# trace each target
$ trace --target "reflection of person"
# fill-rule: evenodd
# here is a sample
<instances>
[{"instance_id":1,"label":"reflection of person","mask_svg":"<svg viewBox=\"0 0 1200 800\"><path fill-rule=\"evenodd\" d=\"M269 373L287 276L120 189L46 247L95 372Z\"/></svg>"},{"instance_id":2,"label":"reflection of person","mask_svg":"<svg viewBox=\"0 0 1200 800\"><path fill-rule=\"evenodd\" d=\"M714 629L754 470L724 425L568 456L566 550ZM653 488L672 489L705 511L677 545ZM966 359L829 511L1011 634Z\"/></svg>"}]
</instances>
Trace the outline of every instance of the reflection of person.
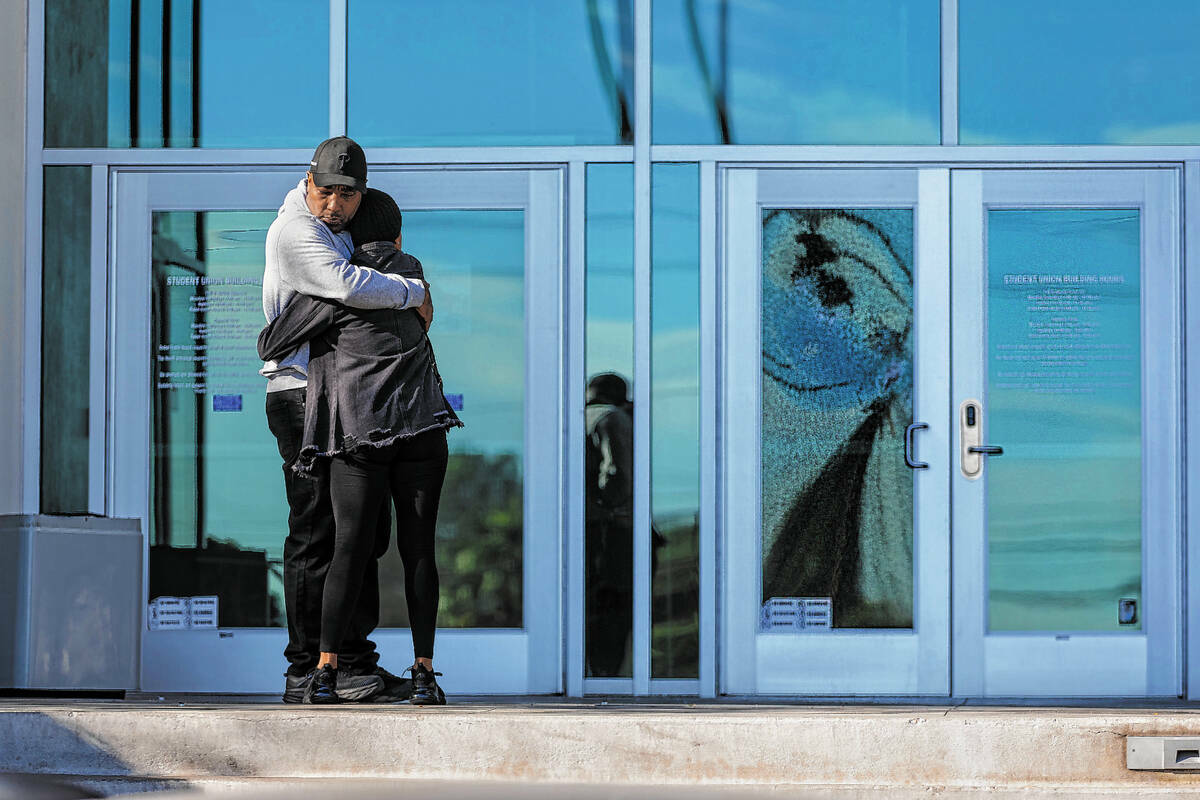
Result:
<instances>
[{"instance_id":1,"label":"reflection of person","mask_svg":"<svg viewBox=\"0 0 1200 800\"><path fill-rule=\"evenodd\" d=\"M439 501L447 464L446 430L462 425L445 399L426 328L432 317L413 310L364 310L310 297L296 298L259 336L260 355L266 360L293 349L299 341L311 342L303 444L294 468L303 474L328 466L337 538L323 591L319 668L308 695L313 703L336 702L338 653L349 631L363 572L372 561L379 519L389 494L396 509L398 546L404 563L406 597L415 653L411 703L444 705L446 697L436 681L432 658L440 587L433 544ZM401 251L401 214L393 200L386 193L369 190L352 225L351 234L361 244L354 252L350 263L423 281L421 262Z\"/></svg>"},{"instance_id":2,"label":"reflection of person","mask_svg":"<svg viewBox=\"0 0 1200 800\"><path fill-rule=\"evenodd\" d=\"M305 295L333 299L352 307L382 309L430 307L423 283L350 263L352 241L345 229L360 204L367 168L364 152L351 139L337 137L319 145L304 180L288 194L268 232L263 287L264 311L269 322L296 299ZM268 377L266 415L282 456L286 491L290 511L284 549L283 581L289 637L284 702L300 702L318 664L322 594L334 547L335 530L326 471L316 470L302 477L291 469L301 454L309 354L307 342L265 363L261 373ZM378 622L378 580L373 560L365 569L359 601L340 654L338 698L349 701L393 694L399 700L408 684L379 666L374 644L367 638ZM385 546L388 530L381 530Z\"/></svg>"},{"instance_id":3,"label":"reflection of person","mask_svg":"<svg viewBox=\"0 0 1200 800\"><path fill-rule=\"evenodd\" d=\"M590 378L587 389L585 413L587 438L585 446L586 472L585 552L586 564L586 649L587 674L592 677L614 677L620 675L627 652L633 617L632 588L633 538L633 423L625 379L613 373L602 373Z\"/></svg>"}]
</instances>

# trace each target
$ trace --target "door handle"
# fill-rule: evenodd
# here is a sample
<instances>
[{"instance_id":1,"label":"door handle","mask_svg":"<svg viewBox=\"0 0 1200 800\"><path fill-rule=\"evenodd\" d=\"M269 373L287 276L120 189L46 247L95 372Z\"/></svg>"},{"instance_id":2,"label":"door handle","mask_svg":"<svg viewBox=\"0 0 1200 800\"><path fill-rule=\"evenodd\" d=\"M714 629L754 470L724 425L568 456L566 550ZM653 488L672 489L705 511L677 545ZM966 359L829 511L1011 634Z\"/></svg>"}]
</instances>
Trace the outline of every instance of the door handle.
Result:
<instances>
[{"instance_id":1,"label":"door handle","mask_svg":"<svg viewBox=\"0 0 1200 800\"><path fill-rule=\"evenodd\" d=\"M983 413L982 404L977 399L967 399L960 406L960 469L963 476L969 480L976 480L983 476L984 456L997 456L1003 453L1003 447L983 444Z\"/></svg>"},{"instance_id":2,"label":"door handle","mask_svg":"<svg viewBox=\"0 0 1200 800\"><path fill-rule=\"evenodd\" d=\"M905 433L904 459L907 466L913 469L925 469L929 468L929 464L925 462L919 462L915 460L913 456L914 448L914 435L917 430L922 430L930 428L927 423L914 423L907 426Z\"/></svg>"}]
</instances>

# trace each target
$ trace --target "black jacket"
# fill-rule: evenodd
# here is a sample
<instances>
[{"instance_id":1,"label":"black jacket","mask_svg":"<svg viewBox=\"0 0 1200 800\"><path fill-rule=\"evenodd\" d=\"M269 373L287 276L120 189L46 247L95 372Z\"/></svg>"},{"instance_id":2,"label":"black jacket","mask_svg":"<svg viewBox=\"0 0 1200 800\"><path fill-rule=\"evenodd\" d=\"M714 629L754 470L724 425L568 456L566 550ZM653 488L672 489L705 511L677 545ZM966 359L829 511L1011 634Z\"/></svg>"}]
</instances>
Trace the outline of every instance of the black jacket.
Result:
<instances>
[{"instance_id":1,"label":"black jacket","mask_svg":"<svg viewBox=\"0 0 1200 800\"><path fill-rule=\"evenodd\" d=\"M302 450L294 469L301 474L310 473L316 460L387 445L432 430L463 426L445 399L432 348L417 310L366 310L349 308L335 302L299 295L258 336L258 354L264 360L276 360L310 341L306 410ZM356 249L350 263L423 280L421 262L386 242L371 242Z\"/></svg>"}]
</instances>

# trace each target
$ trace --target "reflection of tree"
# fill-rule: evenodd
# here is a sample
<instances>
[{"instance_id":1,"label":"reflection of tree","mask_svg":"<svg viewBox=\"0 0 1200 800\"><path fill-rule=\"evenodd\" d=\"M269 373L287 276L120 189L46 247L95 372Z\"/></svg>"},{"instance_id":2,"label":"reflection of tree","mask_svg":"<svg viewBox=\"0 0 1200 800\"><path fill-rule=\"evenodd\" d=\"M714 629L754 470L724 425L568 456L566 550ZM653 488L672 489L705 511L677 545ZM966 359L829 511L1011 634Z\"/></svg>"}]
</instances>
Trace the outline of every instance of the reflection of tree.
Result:
<instances>
[{"instance_id":1,"label":"reflection of tree","mask_svg":"<svg viewBox=\"0 0 1200 800\"><path fill-rule=\"evenodd\" d=\"M659 678L698 678L699 653L698 616L699 605L698 544L699 525L697 513L687 513L674 516L655 515L654 527L661 536L655 536L657 564L653 579L652 675Z\"/></svg>"},{"instance_id":2,"label":"reflection of tree","mask_svg":"<svg viewBox=\"0 0 1200 800\"><path fill-rule=\"evenodd\" d=\"M152 237L151 382L154 387L160 387L158 354L161 346L194 343L196 357L192 369L201 375L207 371L202 355L207 347L205 310L190 311L192 294L201 299L198 309L202 309L207 287L201 284L171 293L166 280L173 268L190 276L201 277L207 275L206 212L159 212L152 216ZM183 531L172 530L173 510L171 506L173 467L182 467L184 443L170 441L172 422L183 424L187 412L170 402L171 388L159 388L152 393L155 449L152 484L154 503L152 538L157 545L175 542ZM204 409L206 394L194 391L190 410L194 429L193 470L192 538L196 547L203 547L205 533L205 484L204 463L206 442ZM186 248L176 239L191 214L193 247Z\"/></svg>"},{"instance_id":3,"label":"reflection of tree","mask_svg":"<svg viewBox=\"0 0 1200 800\"><path fill-rule=\"evenodd\" d=\"M712 104L722 144L733 144L733 134L728 105L728 0L718 0L717 9L718 62L714 69L705 50L697 13L696 0L684 0L688 35L704 85L707 98Z\"/></svg>"},{"instance_id":4,"label":"reflection of tree","mask_svg":"<svg viewBox=\"0 0 1200 800\"><path fill-rule=\"evenodd\" d=\"M519 456L515 454L489 455L473 453L451 453L440 504L437 533L437 559L441 586L438 622L440 628L522 627L523 550L523 490ZM381 627L408 627L401 560L394 545L380 563Z\"/></svg>"},{"instance_id":5,"label":"reflection of tree","mask_svg":"<svg viewBox=\"0 0 1200 800\"><path fill-rule=\"evenodd\" d=\"M612 99L618 130L618 141L623 144L633 144L633 114L631 106L633 91L633 54L634 44L632 0L617 0L617 15L619 28L620 70L619 76L613 67L597 0L586 0L587 15L594 56L602 83Z\"/></svg>"}]
</instances>

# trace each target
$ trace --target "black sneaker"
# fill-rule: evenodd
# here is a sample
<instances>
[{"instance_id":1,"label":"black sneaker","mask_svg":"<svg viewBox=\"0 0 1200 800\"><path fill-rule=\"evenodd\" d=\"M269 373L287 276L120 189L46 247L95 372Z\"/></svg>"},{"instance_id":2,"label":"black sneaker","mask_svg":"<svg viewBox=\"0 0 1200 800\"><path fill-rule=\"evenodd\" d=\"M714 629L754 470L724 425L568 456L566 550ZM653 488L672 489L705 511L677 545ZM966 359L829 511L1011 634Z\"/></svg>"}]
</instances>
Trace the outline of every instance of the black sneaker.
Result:
<instances>
[{"instance_id":1,"label":"black sneaker","mask_svg":"<svg viewBox=\"0 0 1200 800\"><path fill-rule=\"evenodd\" d=\"M370 698L368 702L375 703L398 703L407 701L411 698L413 691L413 683L411 679L399 677L391 673L383 667L377 665L366 675L373 675L383 680L383 688L376 694Z\"/></svg>"},{"instance_id":2,"label":"black sneaker","mask_svg":"<svg viewBox=\"0 0 1200 800\"><path fill-rule=\"evenodd\" d=\"M409 668L413 676L412 682L413 686L410 703L416 705L446 705L446 698L444 692L437 683L435 676L442 676L441 672L434 672L418 663Z\"/></svg>"},{"instance_id":3,"label":"black sneaker","mask_svg":"<svg viewBox=\"0 0 1200 800\"><path fill-rule=\"evenodd\" d=\"M335 704L341 701L337 694L338 682L338 671L329 665L325 665L314 672L310 678L304 694L304 704Z\"/></svg>"},{"instance_id":4,"label":"black sneaker","mask_svg":"<svg viewBox=\"0 0 1200 800\"><path fill-rule=\"evenodd\" d=\"M340 702L360 702L370 700L384 688L384 680L373 674L357 675L344 670L337 670L335 694ZM304 676L296 676L289 672L286 674L285 691L283 697L284 703L305 703L305 695L310 685L314 672Z\"/></svg>"},{"instance_id":5,"label":"black sneaker","mask_svg":"<svg viewBox=\"0 0 1200 800\"><path fill-rule=\"evenodd\" d=\"M312 676L311 672L305 675L296 675L290 672L285 672L285 690L282 697L283 703L298 704L303 702L305 692Z\"/></svg>"}]
</instances>

